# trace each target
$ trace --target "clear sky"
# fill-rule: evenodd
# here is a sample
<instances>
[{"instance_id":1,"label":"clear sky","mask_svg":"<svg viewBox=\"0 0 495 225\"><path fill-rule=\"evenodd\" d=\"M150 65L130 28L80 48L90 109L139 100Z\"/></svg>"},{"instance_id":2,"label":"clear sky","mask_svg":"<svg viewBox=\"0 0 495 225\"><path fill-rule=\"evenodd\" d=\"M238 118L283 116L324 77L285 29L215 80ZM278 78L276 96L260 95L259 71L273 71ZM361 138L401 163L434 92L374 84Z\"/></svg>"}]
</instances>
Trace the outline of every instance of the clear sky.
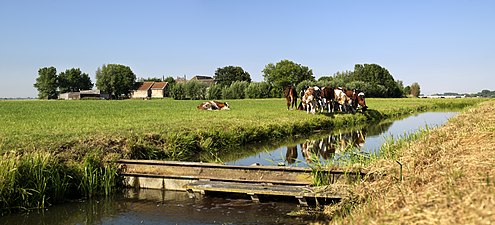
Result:
<instances>
[{"instance_id":1,"label":"clear sky","mask_svg":"<svg viewBox=\"0 0 495 225\"><path fill-rule=\"evenodd\" d=\"M73 68L79 68L95 81L95 71L104 64L116 63L129 66L138 77L187 76L188 79L197 74L213 76L217 68L230 65L239 66L250 73L253 81L263 81L262 70L269 63L275 63L287 59L311 68L316 78L332 75L338 71L353 70L355 64L375 63L387 68L396 80L402 80L406 86L418 81L424 94L450 92L475 93L484 89L495 90L495 1L469 0L462 1L450 0L373 1L365 0L330 1L292 0L147 0L138 1L118 0L1 0L0 8L0 97L37 97L37 90L33 87L39 68L53 66L60 72Z\"/></svg>"}]
</instances>

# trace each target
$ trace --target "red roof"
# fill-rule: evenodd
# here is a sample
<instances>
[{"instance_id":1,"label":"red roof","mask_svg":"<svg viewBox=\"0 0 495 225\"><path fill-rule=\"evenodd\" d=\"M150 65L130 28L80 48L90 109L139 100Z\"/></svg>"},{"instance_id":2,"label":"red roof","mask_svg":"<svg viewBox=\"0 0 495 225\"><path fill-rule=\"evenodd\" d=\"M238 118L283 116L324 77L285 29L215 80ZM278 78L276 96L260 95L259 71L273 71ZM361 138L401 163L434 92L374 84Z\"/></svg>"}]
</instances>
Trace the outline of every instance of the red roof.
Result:
<instances>
[{"instance_id":1,"label":"red roof","mask_svg":"<svg viewBox=\"0 0 495 225\"><path fill-rule=\"evenodd\" d=\"M143 83L138 89L138 91L143 91L148 90L153 86L154 82L143 82Z\"/></svg>"},{"instance_id":2,"label":"red roof","mask_svg":"<svg viewBox=\"0 0 495 225\"><path fill-rule=\"evenodd\" d=\"M167 85L169 83L165 82L154 82L154 83L151 88L154 89L164 89Z\"/></svg>"}]
</instances>

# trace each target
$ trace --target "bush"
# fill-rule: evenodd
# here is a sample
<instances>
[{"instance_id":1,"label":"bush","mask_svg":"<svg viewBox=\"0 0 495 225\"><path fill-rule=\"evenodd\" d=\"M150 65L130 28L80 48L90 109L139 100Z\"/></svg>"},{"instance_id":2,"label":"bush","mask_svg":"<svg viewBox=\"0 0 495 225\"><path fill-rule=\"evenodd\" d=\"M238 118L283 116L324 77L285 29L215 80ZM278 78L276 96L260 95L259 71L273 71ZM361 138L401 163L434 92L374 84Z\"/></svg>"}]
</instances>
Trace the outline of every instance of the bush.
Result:
<instances>
[{"instance_id":1,"label":"bush","mask_svg":"<svg viewBox=\"0 0 495 225\"><path fill-rule=\"evenodd\" d=\"M220 85L212 85L211 87L207 88L207 94L206 98L211 100L220 99L222 98L222 86Z\"/></svg>"},{"instance_id":2,"label":"bush","mask_svg":"<svg viewBox=\"0 0 495 225\"><path fill-rule=\"evenodd\" d=\"M231 90L233 95L233 99L244 99L245 97L245 91L249 84L247 81L236 81L232 83L230 87Z\"/></svg>"},{"instance_id":3,"label":"bush","mask_svg":"<svg viewBox=\"0 0 495 225\"><path fill-rule=\"evenodd\" d=\"M185 90L184 83L177 83L179 84L175 84L171 89L171 93L170 93L172 98L176 100L182 100L186 99L186 94Z\"/></svg>"},{"instance_id":4,"label":"bush","mask_svg":"<svg viewBox=\"0 0 495 225\"><path fill-rule=\"evenodd\" d=\"M249 84L249 85L245 90L245 97L253 99L258 98L268 98L270 97L270 93L271 87L269 83L265 82L253 82Z\"/></svg>"},{"instance_id":5,"label":"bush","mask_svg":"<svg viewBox=\"0 0 495 225\"><path fill-rule=\"evenodd\" d=\"M185 89L186 95L189 99L196 100L201 100L206 99L206 93L207 85L203 83L196 81L190 81L186 83L185 84Z\"/></svg>"}]
</instances>

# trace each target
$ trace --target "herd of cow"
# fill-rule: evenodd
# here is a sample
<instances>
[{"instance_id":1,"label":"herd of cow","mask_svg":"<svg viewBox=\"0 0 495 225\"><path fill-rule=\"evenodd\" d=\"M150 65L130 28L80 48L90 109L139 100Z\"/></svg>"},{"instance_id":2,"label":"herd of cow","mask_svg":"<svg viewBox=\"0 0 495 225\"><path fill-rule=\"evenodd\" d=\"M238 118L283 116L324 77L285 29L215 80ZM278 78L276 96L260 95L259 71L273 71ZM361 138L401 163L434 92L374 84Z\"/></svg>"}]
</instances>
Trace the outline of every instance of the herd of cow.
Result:
<instances>
[{"instance_id":1,"label":"herd of cow","mask_svg":"<svg viewBox=\"0 0 495 225\"><path fill-rule=\"evenodd\" d=\"M304 87L300 93L300 104L297 106L297 92L294 86L291 85L284 88L284 95L287 101L287 109L296 107L300 110L305 110L314 114L317 112L323 113L325 110L329 113L334 112L350 112L354 113L360 109L364 112L367 110L364 93L357 90L346 90L342 88L322 87L315 86L311 87ZM197 108L204 110L229 110L230 106L227 102L209 101L200 104Z\"/></svg>"},{"instance_id":2,"label":"herd of cow","mask_svg":"<svg viewBox=\"0 0 495 225\"><path fill-rule=\"evenodd\" d=\"M324 112L325 110L329 113L334 112L351 112L355 113L360 108L363 112L367 110L364 93L357 90L346 90L342 88L322 87L321 88L317 86L311 87L304 86L300 93L300 104L297 106L297 92L295 87L291 85L284 88L284 96L287 101L287 109L297 107L298 110L305 110L309 113Z\"/></svg>"}]
</instances>

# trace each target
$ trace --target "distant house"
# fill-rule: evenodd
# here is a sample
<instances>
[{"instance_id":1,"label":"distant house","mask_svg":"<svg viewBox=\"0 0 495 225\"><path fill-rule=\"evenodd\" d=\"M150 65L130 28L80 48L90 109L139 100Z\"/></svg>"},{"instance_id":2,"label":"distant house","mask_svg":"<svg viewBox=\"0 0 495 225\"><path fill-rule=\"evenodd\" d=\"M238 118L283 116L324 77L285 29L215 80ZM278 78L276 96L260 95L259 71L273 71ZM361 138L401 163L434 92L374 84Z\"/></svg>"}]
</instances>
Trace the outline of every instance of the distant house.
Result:
<instances>
[{"instance_id":1,"label":"distant house","mask_svg":"<svg viewBox=\"0 0 495 225\"><path fill-rule=\"evenodd\" d=\"M198 75L197 75L190 79L192 80L190 81L194 80L199 81L199 82L207 84L208 86L212 86L215 83L214 78L208 76Z\"/></svg>"},{"instance_id":2,"label":"distant house","mask_svg":"<svg viewBox=\"0 0 495 225\"><path fill-rule=\"evenodd\" d=\"M59 99L71 100L88 99L110 99L110 94L104 93L103 93L99 90L80 90L82 91L75 92L71 92L63 93L59 94L58 100Z\"/></svg>"},{"instance_id":3,"label":"distant house","mask_svg":"<svg viewBox=\"0 0 495 225\"><path fill-rule=\"evenodd\" d=\"M133 91L132 94L132 98L164 98L166 95L166 89L168 86L168 82L143 82L138 88L138 89Z\"/></svg>"},{"instance_id":4,"label":"distant house","mask_svg":"<svg viewBox=\"0 0 495 225\"><path fill-rule=\"evenodd\" d=\"M187 81L185 74L183 77L177 76L177 78L175 80L176 83L186 83Z\"/></svg>"}]
</instances>

